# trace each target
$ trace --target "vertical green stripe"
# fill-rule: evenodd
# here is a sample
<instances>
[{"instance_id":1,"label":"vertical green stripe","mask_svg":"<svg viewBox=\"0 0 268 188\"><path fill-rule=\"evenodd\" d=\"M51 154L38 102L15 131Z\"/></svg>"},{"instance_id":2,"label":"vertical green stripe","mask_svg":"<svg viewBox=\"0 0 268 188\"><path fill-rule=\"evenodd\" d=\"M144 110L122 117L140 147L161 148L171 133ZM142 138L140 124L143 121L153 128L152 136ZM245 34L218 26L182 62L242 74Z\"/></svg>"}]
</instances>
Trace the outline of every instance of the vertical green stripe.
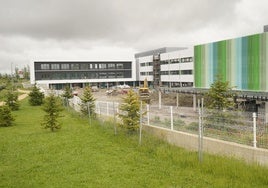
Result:
<instances>
[{"instance_id":1,"label":"vertical green stripe","mask_svg":"<svg viewBox=\"0 0 268 188\"><path fill-rule=\"evenodd\" d=\"M268 33L264 33L263 35L265 35L265 52L264 56L265 58L265 62L264 62L266 66L266 70L265 74L266 72L265 76L266 74L265 84L266 88L265 86L265 91L268 91L268 79L267 81L268 77L268 74L267 76L268 72L268 64L267 66L268 62Z\"/></svg>"},{"instance_id":2,"label":"vertical green stripe","mask_svg":"<svg viewBox=\"0 0 268 188\"><path fill-rule=\"evenodd\" d=\"M242 86L241 89L247 90L248 88L248 38L246 37L242 37L241 50L241 55L242 63L241 67L242 71L241 78L242 76L241 83L242 81L241 86Z\"/></svg>"},{"instance_id":3,"label":"vertical green stripe","mask_svg":"<svg viewBox=\"0 0 268 188\"><path fill-rule=\"evenodd\" d=\"M201 84L201 45L197 45L199 46L195 46L194 49L194 72L195 76L194 74L195 78L195 87L200 88L198 87L202 87Z\"/></svg>"},{"instance_id":4,"label":"vertical green stripe","mask_svg":"<svg viewBox=\"0 0 268 188\"><path fill-rule=\"evenodd\" d=\"M218 61L218 74L222 77L223 81L226 81L226 41L222 41L218 42L218 59L217 57Z\"/></svg>"},{"instance_id":5,"label":"vertical green stripe","mask_svg":"<svg viewBox=\"0 0 268 188\"><path fill-rule=\"evenodd\" d=\"M229 49L230 48L228 53L230 54L228 55L230 60L228 65L229 67L228 66L228 71L230 71L230 73L231 73L229 78L230 84L233 87L237 88L238 86L236 80L236 74L237 70L238 66L237 68L238 63L236 61L236 55L235 51L236 49L236 45L235 47L236 41L234 40L229 40L230 45Z\"/></svg>"},{"instance_id":6,"label":"vertical green stripe","mask_svg":"<svg viewBox=\"0 0 268 188\"><path fill-rule=\"evenodd\" d=\"M267 35L261 34L260 37L260 51L259 55L260 59L260 64L259 69L260 77L259 75L260 81L260 89L261 91L265 91L266 89L266 73L265 75L266 71L266 45L265 40L266 42L266 38L265 36Z\"/></svg>"},{"instance_id":7,"label":"vertical green stripe","mask_svg":"<svg viewBox=\"0 0 268 188\"><path fill-rule=\"evenodd\" d=\"M260 86L259 79L259 43L260 35L253 35L248 37L248 89L251 90L259 90Z\"/></svg>"},{"instance_id":8,"label":"vertical green stripe","mask_svg":"<svg viewBox=\"0 0 268 188\"><path fill-rule=\"evenodd\" d=\"M214 81L216 76L219 74L222 76L223 80L230 82L231 86L235 86L239 90L268 91L268 33L261 33L263 34L258 34L234 39L195 46L194 51L195 49L195 69L194 74L196 87L209 87Z\"/></svg>"}]
</instances>

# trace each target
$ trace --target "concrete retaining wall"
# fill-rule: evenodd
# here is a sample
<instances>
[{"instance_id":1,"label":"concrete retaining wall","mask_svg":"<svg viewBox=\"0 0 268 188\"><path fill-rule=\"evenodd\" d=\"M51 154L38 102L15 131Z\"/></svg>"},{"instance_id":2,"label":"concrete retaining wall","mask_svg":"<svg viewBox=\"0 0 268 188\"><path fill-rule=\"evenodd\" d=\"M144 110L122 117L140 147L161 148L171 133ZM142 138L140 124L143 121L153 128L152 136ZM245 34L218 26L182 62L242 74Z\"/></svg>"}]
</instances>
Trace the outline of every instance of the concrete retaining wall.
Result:
<instances>
[{"instance_id":1,"label":"concrete retaining wall","mask_svg":"<svg viewBox=\"0 0 268 188\"><path fill-rule=\"evenodd\" d=\"M233 157L244 160L249 163L257 163L261 165L268 166L268 150L264 149L255 148L248 146L243 145L230 142L223 141L215 139L204 137L203 142L203 151L211 154L222 155ZM159 127L143 125L143 129L146 131L158 137L159 138L164 140L171 144L190 150L194 151L198 151L198 136L193 134L186 133L178 131L172 131L172 130Z\"/></svg>"}]
</instances>

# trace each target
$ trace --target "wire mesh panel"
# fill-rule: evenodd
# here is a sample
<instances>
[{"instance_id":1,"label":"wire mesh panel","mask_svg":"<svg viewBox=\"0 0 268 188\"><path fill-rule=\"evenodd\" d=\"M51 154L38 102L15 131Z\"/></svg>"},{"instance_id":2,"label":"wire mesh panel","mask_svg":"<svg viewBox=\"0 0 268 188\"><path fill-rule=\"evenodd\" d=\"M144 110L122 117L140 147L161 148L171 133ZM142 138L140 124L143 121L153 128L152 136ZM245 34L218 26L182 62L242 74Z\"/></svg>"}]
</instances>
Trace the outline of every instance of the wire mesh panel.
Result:
<instances>
[{"instance_id":1,"label":"wire mesh panel","mask_svg":"<svg viewBox=\"0 0 268 188\"><path fill-rule=\"evenodd\" d=\"M112 116L116 115L118 111L119 103L115 102L100 101L96 101L96 108L95 110L97 114L101 115Z\"/></svg>"},{"instance_id":2,"label":"wire mesh panel","mask_svg":"<svg viewBox=\"0 0 268 188\"><path fill-rule=\"evenodd\" d=\"M162 106L160 109L159 106L154 105L150 105L149 107L149 111L150 125L159 126L159 127L168 128L170 129L171 127L171 118L170 107L168 106Z\"/></svg>"},{"instance_id":3,"label":"wire mesh panel","mask_svg":"<svg viewBox=\"0 0 268 188\"><path fill-rule=\"evenodd\" d=\"M206 136L223 140L228 141L244 144L251 146L253 145L253 122L252 113L250 112L233 111L223 110L218 110L204 109L203 115L202 120L203 118L204 136Z\"/></svg>"},{"instance_id":4,"label":"wire mesh panel","mask_svg":"<svg viewBox=\"0 0 268 188\"><path fill-rule=\"evenodd\" d=\"M256 135L257 147L264 148L268 149L268 122L265 112L261 113L258 113L257 117L256 128Z\"/></svg>"},{"instance_id":5,"label":"wire mesh panel","mask_svg":"<svg viewBox=\"0 0 268 188\"><path fill-rule=\"evenodd\" d=\"M173 110L173 118L174 130L183 131L185 132L197 134L198 132L198 112L194 111L193 108L189 107L174 107Z\"/></svg>"}]
</instances>

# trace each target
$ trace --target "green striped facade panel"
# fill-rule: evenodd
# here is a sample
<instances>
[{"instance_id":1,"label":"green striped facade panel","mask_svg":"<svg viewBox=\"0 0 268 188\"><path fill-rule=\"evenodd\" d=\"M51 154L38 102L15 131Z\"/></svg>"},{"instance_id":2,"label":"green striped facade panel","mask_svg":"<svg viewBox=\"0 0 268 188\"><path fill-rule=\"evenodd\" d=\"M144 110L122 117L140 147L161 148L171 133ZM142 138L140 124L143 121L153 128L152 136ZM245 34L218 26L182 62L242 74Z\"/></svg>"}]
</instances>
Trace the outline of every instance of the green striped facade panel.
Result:
<instances>
[{"instance_id":1,"label":"green striped facade panel","mask_svg":"<svg viewBox=\"0 0 268 188\"><path fill-rule=\"evenodd\" d=\"M268 32L259 34L227 40L206 44L194 46L194 72L195 88L209 88L210 86L215 80L219 74L224 81L228 81L230 85L238 90L263 91L268 91L268 82L267 84L268 76Z\"/></svg>"}]
</instances>

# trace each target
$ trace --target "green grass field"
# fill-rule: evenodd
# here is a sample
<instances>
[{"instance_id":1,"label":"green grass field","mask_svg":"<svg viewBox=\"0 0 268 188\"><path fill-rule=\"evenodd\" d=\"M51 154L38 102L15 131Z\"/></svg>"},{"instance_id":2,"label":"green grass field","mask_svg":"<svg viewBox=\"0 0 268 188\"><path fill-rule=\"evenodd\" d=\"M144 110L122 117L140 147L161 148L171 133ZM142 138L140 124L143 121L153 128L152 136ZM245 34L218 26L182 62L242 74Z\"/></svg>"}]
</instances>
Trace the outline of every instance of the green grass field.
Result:
<instances>
[{"instance_id":1,"label":"green grass field","mask_svg":"<svg viewBox=\"0 0 268 188\"><path fill-rule=\"evenodd\" d=\"M50 130L41 128L40 123L44 115L40 107L30 107L25 99L21 105L20 110L14 113L16 120L14 127L0 128L0 187L17 187L21 188L26 187L78 187L268 187L268 169L257 165L248 165L241 161L233 159L208 155L204 155L204 160L201 165L198 161L198 156L196 152L191 152L172 146L154 138L144 133L141 147L138 143L138 135L127 135L124 131L120 130L117 135L114 135L113 127L107 123L96 123L89 125L87 120L79 117L78 115L64 111L64 117L61 118L62 125L62 129L56 132L50 132Z\"/></svg>"}]
</instances>

